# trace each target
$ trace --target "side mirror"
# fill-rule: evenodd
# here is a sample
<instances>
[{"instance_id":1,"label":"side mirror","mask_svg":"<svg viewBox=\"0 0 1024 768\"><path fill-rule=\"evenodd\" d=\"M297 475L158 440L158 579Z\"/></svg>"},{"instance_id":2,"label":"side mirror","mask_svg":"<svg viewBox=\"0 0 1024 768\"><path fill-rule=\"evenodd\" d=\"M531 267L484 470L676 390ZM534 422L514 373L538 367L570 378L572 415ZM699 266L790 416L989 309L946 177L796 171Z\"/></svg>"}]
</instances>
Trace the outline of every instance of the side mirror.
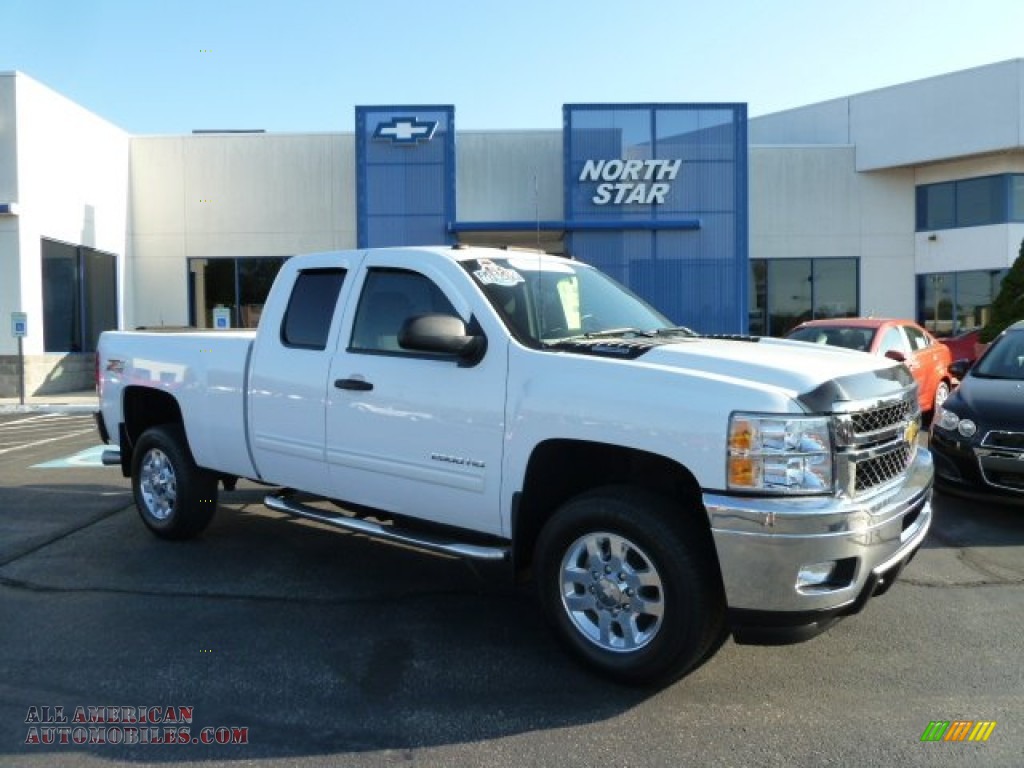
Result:
<instances>
[{"instance_id":1,"label":"side mirror","mask_svg":"<svg viewBox=\"0 0 1024 768\"><path fill-rule=\"evenodd\" d=\"M954 377L962 380L972 366L972 361L965 358L956 360L948 366L948 372Z\"/></svg>"},{"instance_id":2,"label":"side mirror","mask_svg":"<svg viewBox=\"0 0 1024 768\"><path fill-rule=\"evenodd\" d=\"M906 362L906 356L901 352L897 350L889 350L884 353L884 355L886 358L894 360L898 362Z\"/></svg>"},{"instance_id":3,"label":"side mirror","mask_svg":"<svg viewBox=\"0 0 1024 768\"><path fill-rule=\"evenodd\" d=\"M398 337L399 346L407 350L450 355L471 364L480 360L486 348L486 340L484 336L469 335L464 322L459 317L443 314L427 314L413 317L407 320L400 330Z\"/></svg>"}]
</instances>

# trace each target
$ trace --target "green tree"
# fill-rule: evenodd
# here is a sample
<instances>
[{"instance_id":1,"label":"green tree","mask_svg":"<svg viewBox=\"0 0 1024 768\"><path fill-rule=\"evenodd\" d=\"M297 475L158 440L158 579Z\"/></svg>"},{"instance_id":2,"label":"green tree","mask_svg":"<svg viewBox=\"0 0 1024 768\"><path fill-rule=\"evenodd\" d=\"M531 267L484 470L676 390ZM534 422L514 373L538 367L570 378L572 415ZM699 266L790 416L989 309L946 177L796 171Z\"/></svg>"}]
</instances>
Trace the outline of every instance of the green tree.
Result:
<instances>
[{"instance_id":1,"label":"green tree","mask_svg":"<svg viewBox=\"0 0 1024 768\"><path fill-rule=\"evenodd\" d=\"M1002 280L1000 290L993 303L991 319L980 332L980 342L990 342L1012 323L1018 320L1024 319L1024 241L1022 241L1018 255L1008 273Z\"/></svg>"}]
</instances>

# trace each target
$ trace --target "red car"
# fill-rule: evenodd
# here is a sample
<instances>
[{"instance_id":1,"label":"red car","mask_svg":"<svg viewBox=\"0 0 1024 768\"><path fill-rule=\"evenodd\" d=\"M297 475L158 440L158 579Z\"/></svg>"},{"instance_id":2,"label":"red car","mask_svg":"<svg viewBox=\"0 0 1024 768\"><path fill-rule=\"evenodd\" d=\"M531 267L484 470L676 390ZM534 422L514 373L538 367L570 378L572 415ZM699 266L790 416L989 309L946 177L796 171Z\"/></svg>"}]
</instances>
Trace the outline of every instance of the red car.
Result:
<instances>
[{"instance_id":1,"label":"red car","mask_svg":"<svg viewBox=\"0 0 1024 768\"><path fill-rule=\"evenodd\" d=\"M972 365L978 357L978 349L980 333L980 329L976 329L959 334L956 336L938 339L950 349L951 357L954 362L958 360L964 359L968 360Z\"/></svg>"},{"instance_id":2,"label":"red car","mask_svg":"<svg viewBox=\"0 0 1024 768\"><path fill-rule=\"evenodd\" d=\"M804 322L786 334L788 339L837 346L888 357L905 363L917 380L920 407L923 413L930 413L944 402L950 393L952 378L948 370L951 360L951 351L917 323L908 320L875 318L837 318Z\"/></svg>"}]
</instances>

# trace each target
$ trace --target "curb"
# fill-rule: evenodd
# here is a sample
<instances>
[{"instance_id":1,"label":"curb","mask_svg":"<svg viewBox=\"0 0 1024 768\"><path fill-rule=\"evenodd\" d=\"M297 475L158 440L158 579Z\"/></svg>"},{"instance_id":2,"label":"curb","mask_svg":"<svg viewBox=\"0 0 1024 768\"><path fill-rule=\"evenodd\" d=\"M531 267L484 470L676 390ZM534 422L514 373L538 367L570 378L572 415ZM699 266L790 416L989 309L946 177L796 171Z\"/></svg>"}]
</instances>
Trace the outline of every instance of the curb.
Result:
<instances>
[{"instance_id":1,"label":"curb","mask_svg":"<svg viewBox=\"0 0 1024 768\"><path fill-rule=\"evenodd\" d=\"M17 404L9 405L0 405L0 414L37 413L92 413L99 410L98 404L34 404L28 403L24 405Z\"/></svg>"}]
</instances>

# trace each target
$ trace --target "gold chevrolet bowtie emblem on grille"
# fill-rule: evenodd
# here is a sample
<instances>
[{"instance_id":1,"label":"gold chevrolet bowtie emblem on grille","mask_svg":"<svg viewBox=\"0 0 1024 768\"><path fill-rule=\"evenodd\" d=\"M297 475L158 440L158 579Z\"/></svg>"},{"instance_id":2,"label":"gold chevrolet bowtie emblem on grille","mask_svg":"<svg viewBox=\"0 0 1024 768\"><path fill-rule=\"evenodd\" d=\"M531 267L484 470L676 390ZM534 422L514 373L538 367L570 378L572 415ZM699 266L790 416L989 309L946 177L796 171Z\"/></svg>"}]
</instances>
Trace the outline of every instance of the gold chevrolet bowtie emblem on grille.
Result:
<instances>
[{"instance_id":1,"label":"gold chevrolet bowtie emblem on grille","mask_svg":"<svg viewBox=\"0 0 1024 768\"><path fill-rule=\"evenodd\" d=\"M908 444L912 446L916 445L916 443L919 431L919 424L915 421L911 421L907 426L905 433L905 437Z\"/></svg>"}]
</instances>

